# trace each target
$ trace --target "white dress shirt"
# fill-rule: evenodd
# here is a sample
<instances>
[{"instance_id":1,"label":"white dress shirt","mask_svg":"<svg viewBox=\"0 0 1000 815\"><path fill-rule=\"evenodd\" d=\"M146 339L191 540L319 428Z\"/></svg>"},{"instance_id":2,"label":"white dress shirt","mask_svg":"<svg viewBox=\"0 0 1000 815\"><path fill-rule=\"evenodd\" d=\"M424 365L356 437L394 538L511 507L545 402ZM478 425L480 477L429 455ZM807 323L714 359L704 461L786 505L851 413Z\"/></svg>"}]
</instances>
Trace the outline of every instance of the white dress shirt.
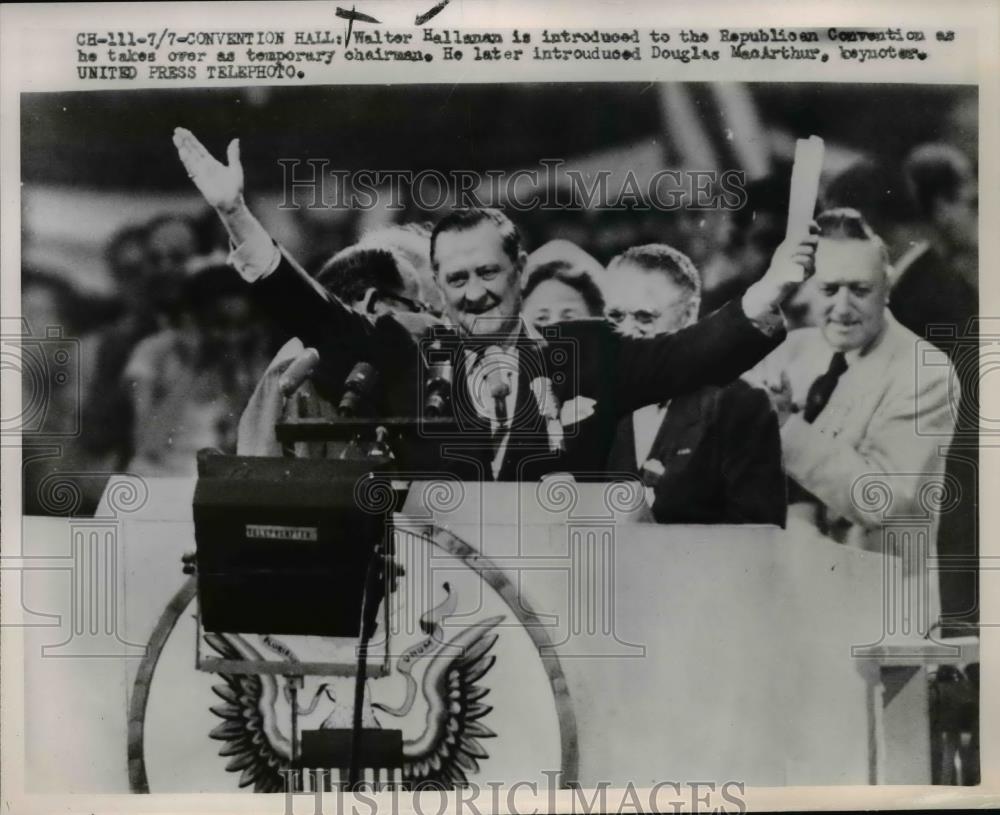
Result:
<instances>
[{"instance_id":1,"label":"white dress shirt","mask_svg":"<svg viewBox=\"0 0 1000 815\"><path fill-rule=\"evenodd\" d=\"M669 403L646 405L633 412L632 418L636 464L640 471L648 458L657 434L665 417ZM647 503L651 508L655 500L655 492L653 487L646 486L644 490Z\"/></svg>"},{"instance_id":2,"label":"white dress shirt","mask_svg":"<svg viewBox=\"0 0 1000 815\"><path fill-rule=\"evenodd\" d=\"M494 479L498 477L508 446L511 426L517 402L518 392L518 371L519 355L516 346L503 349L490 350L482 354L478 360L473 361L474 351L465 350L467 364L467 383L472 403L481 418L489 420L492 434L503 433L491 463L491 468ZM502 424L497 415L496 404L487 378L498 370L509 389L505 399L506 413L506 421Z\"/></svg>"}]
</instances>

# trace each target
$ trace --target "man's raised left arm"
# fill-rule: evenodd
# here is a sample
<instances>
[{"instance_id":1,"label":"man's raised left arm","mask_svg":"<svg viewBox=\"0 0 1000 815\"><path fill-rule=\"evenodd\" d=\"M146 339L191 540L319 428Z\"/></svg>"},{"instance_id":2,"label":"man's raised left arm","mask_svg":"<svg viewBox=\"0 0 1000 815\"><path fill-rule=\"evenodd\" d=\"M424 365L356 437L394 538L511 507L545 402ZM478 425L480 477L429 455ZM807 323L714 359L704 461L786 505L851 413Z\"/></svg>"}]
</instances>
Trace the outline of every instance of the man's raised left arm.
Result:
<instances>
[{"instance_id":1,"label":"man's raised left arm","mask_svg":"<svg viewBox=\"0 0 1000 815\"><path fill-rule=\"evenodd\" d=\"M675 333L649 339L620 338L613 367L621 408L628 411L709 385L726 385L758 363L785 338L785 327L781 308L811 273L817 241L817 227L812 223L809 233L797 240L788 240L778 248L765 275L750 287L740 301L734 301L689 327Z\"/></svg>"}]
</instances>

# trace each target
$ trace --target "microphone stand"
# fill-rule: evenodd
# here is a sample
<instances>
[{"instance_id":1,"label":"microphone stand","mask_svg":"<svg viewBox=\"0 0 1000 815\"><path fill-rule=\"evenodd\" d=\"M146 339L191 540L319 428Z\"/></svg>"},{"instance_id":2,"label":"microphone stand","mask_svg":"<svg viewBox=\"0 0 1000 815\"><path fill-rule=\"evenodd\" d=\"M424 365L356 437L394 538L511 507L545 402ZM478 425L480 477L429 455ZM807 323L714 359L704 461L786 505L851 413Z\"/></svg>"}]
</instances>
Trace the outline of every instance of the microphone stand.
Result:
<instances>
[{"instance_id":1,"label":"microphone stand","mask_svg":"<svg viewBox=\"0 0 1000 815\"><path fill-rule=\"evenodd\" d=\"M358 660L355 681L350 760L348 779L349 790L355 791L360 781L362 746L361 742L363 706L367 669L368 646L377 624L378 603L374 602L377 595L379 580L383 578L384 552L380 543L374 548L369 562L362 594L361 617L361 627L358 648Z\"/></svg>"}]
</instances>

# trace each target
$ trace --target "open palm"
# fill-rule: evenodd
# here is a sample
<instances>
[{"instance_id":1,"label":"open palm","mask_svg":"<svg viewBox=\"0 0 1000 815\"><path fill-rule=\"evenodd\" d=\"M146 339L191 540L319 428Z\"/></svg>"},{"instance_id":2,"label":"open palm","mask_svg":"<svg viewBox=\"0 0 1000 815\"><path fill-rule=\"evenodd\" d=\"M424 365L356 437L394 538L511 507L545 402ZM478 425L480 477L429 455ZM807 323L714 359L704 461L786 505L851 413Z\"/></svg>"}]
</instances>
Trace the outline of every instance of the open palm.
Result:
<instances>
[{"instance_id":1,"label":"open palm","mask_svg":"<svg viewBox=\"0 0 1000 815\"><path fill-rule=\"evenodd\" d=\"M174 129L173 139L178 155L188 174L209 205L217 209L224 210L235 207L241 199L244 185L244 174L240 159L239 140L235 139L230 142L227 149L227 165L214 158L191 132L183 128L178 127Z\"/></svg>"}]
</instances>

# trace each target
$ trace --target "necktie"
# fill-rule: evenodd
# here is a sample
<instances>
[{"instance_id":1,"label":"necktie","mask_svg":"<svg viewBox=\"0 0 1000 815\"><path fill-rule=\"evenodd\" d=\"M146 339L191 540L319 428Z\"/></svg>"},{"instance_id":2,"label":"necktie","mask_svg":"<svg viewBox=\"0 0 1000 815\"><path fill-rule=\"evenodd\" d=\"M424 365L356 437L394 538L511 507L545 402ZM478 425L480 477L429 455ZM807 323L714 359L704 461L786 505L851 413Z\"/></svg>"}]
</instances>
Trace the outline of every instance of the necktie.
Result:
<instances>
[{"instance_id":1,"label":"necktie","mask_svg":"<svg viewBox=\"0 0 1000 815\"><path fill-rule=\"evenodd\" d=\"M803 413L803 419L808 423L812 423L826 406L841 376L847 369L847 363L843 352L836 352L833 356L826 372L818 377L809 388Z\"/></svg>"},{"instance_id":2,"label":"necktie","mask_svg":"<svg viewBox=\"0 0 1000 815\"><path fill-rule=\"evenodd\" d=\"M495 419L494 436L500 436L507 428L508 422L507 399L511 392L510 378L512 374L511 367L511 360L506 355L503 349L496 345L490 345L482 354L479 363L483 368L484 382L488 397L492 400L493 414Z\"/></svg>"},{"instance_id":3,"label":"necktie","mask_svg":"<svg viewBox=\"0 0 1000 815\"><path fill-rule=\"evenodd\" d=\"M497 433L501 432L506 429L508 420L506 400L510 393L511 389L502 372L497 371L492 373L487 379L488 386L494 403L494 408L497 425Z\"/></svg>"}]
</instances>

